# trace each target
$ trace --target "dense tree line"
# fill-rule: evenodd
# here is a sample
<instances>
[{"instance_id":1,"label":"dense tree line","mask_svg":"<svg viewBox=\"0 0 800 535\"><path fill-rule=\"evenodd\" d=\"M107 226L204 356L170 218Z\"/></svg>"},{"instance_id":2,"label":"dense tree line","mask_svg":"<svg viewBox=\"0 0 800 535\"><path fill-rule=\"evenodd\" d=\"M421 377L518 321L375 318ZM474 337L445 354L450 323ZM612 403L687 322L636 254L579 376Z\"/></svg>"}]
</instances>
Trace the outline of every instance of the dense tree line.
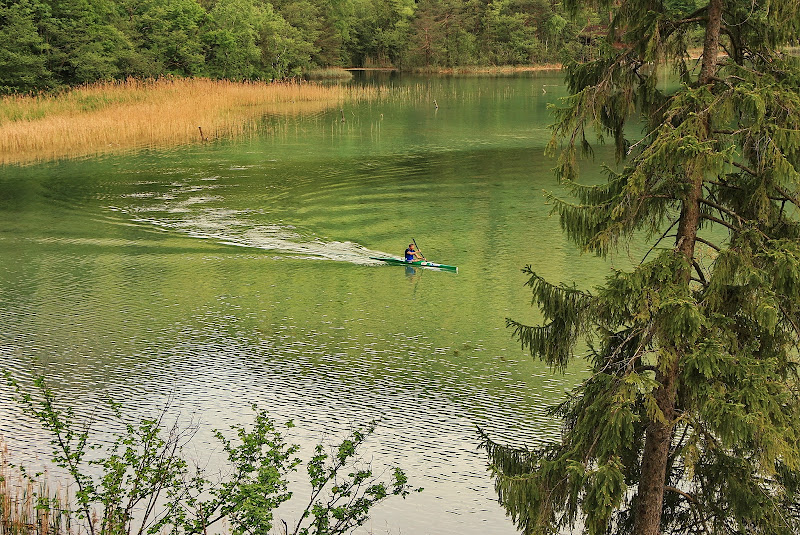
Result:
<instances>
[{"instance_id":1,"label":"dense tree line","mask_svg":"<svg viewBox=\"0 0 800 535\"><path fill-rule=\"evenodd\" d=\"M461 65L524 64L559 61L565 51L578 49L586 40L587 28L603 19L597 12L569 19L555 0L53 0L0 0L0 91L21 92L131 77L202 76L239 80L288 78L313 68L335 66L451 67Z\"/></svg>"}]
</instances>

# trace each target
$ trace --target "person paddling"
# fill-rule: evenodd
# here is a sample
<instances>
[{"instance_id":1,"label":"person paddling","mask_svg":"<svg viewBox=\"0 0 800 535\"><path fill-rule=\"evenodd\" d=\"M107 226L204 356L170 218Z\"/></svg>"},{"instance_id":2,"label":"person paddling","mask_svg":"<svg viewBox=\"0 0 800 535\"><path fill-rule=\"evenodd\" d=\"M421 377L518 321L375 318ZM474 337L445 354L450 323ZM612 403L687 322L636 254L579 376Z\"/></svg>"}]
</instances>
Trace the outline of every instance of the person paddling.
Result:
<instances>
[{"instance_id":1,"label":"person paddling","mask_svg":"<svg viewBox=\"0 0 800 535\"><path fill-rule=\"evenodd\" d=\"M414 243L411 243L405 251L405 262L413 262L417 260L424 260L424 256L417 250Z\"/></svg>"}]
</instances>

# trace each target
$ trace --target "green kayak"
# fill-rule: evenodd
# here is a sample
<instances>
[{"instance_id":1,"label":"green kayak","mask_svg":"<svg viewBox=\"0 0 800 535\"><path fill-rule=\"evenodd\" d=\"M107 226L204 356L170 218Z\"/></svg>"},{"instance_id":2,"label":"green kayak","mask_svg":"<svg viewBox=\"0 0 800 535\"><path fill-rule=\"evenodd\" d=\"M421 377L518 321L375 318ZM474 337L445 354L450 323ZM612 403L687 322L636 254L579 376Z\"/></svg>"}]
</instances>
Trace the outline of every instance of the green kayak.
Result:
<instances>
[{"instance_id":1,"label":"green kayak","mask_svg":"<svg viewBox=\"0 0 800 535\"><path fill-rule=\"evenodd\" d=\"M401 265L408 266L423 267L458 273L458 270L457 266L448 265L431 262L425 260L419 261L408 262L402 259L389 257L369 257L372 259L381 261L393 265Z\"/></svg>"}]
</instances>

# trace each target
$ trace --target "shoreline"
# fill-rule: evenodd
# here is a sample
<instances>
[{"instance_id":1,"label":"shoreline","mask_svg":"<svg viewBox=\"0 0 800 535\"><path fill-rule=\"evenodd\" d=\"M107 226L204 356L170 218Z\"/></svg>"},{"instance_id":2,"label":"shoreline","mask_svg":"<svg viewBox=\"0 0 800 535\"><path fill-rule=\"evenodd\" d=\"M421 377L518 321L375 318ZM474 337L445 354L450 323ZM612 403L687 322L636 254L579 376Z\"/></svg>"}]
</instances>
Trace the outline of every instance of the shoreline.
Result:
<instances>
[{"instance_id":1,"label":"shoreline","mask_svg":"<svg viewBox=\"0 0 800 535\"><path fill-rule=\"evenodd\" d=\"M527 66L470 66L447 68L442 68L432 71L423 70L414 72L437 74L509 74L529 72L536 72L557 71L562 69L562 65L559 63L555 64L543 64Z\"/></svg>"},{"instance_id":2,"label":"shoreline","mask_svg":"<svg viewBox=\"0 0 800 535\"><path fill-rule=\"evenodd\" d=\"M519 66L470 66L448 67L417 68L406 70L395 67L347 67L341 68L346 71L369 72L393 72L413 74L474 74L515 73L549 71L562 70L562 64L558 63L551 64L543 64Z\"/></svg>"}]
</instances>

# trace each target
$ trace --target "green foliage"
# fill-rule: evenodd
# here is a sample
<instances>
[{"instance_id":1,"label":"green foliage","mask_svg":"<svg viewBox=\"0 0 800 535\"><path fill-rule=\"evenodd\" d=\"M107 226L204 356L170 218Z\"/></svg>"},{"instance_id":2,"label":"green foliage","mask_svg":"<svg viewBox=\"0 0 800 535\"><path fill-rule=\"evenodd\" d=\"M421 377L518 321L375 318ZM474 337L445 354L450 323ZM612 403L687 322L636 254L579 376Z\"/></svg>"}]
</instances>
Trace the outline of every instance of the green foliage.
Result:
<instances>
[{"instance_id":1,"label":"green foliage","mask_svg":"<svg viewBox=\"0 0 800 535\"><path fill-rule=\"evenodd\" d=\"M303 38L301 31L288 23L280 14L275 12L268 3L265 10L264 22L260 29L260 43L264 73L264 79L279 79L301 75L304 68L310 66L310 59L314 51L314 46Z\"/></svg>"},{"instance_id":2,"label":"green foliage","mask_svg":"<svg viewBox=\"0 0 800 535\"><path fill-rule=\"evenodd\" d=\"M258 45L259 30L264 21L264 13L255 4L253 0L219 0L210 12L210 16L214 29L206 31L203 37L208 50L208 72L212 77L236 80L255 79L262 51Z\"/></svg>"},{"instance_id":3,"label":"green foliage","mask_svg":"<svg viewBox=\"0 0 800 535\"><path fill-rule=\"evenodd\" d=\"M418 5L415 18L411 21L410 49L407 61L412 66L437 66L450 67L472 63L477 63L477 40L475 34L479 30L481 12L477 10L475 2L466 3L453 0L423 0Z\"/></svg>"},{"instance_id":4,"label":"green foliage","mask_svg":"<svg viewBox=\"0 0 800 535\"><path fill-rule=\"evenodd\" d=\"M509 65L530 63L535 54L538 44L535 25L527 14L513 10L514 6L511 1L496 0L488 6L484 20L487 30L486 48L485 52L487 61L492 64Z\"/></svg>"},{"instance_id":5,"label":"green foliage","mask_svg":"<svg viewBox=\"0 0 800 535\"><path fill-rule=\"evenodd\" d=\"M300 535L336 533L345 533L362 524L368 519L370 509L376 504L390 496L398 496L406 497L412 491L419 492L423 489L410 489L405 475L401 469L394 468L388 484L381 482L374 476L371 467L356 458L358 449L375 429L374 423L363 430L356 430L350 438L346 439L331 452L326 453L324 445L316 445L314 457L307 463L307 469L312 488L310 499L302 519L313 517L310 526L302 527L294 532ZM343 471L348 464L355 469L345 475Z\"/></svg>"},{"instance_id":6,"label":"green foliage","mask_svg":"<svg viewBox=\"0 0 800 535\"><path fill-rule=\"evenodd\" d=\"M75 510L62 510L53 519L62 520L65 515L91 535L114 535L135 532L146 533L198 534L225 518L233 535L257 534L268 535L274 526L274 510L293 497L287 477L303 462L297 455L299 447L287 443L274 421L254 405L255 418L252 427L231 426L236 438L230 438L220 431L213 432L226 458L225 479L211 480L198 466L191 466L182 456L182 450L198 428L165 424L165 411L155 418L145 418L131 424L118 403L108 402L114 422L123 428L105 443L93 438L89 422L79 423L72 407L62 407L42 378L35 379L35 392L28 392L6 372L6 378L24 412L35 419L50 434L54 464L66 470L76 487L73 502ZM307 468L312 490L309 499L292 532L296 535L331 535L347 533L367 520L372 507L392 496L406 497L413 490L401 468L393 468L391 476L374 475L371 464L360 459L359 453L377 425L373 422L364 428L355 430L328 454L324 443L317 445ZM47 509L51 504L46 495L36 496L38 508ZM50 526L53 533L60 533L58 526Z\"/></svg>"},{"instance_id":7,"label":"green foliage","mask_svg":"<svg viewBox=\"0 0 800 535\"><path fill-rule=\"evenodd\" d=\"M160 68L159 74L169 74L189 76L204 74L204 66L205 60L200 39L208 15L195 0L171 0L165 3L157 0L148 0L140 4L140 9L144 8L141 22L147 26L140 27L145 37L145 50Z\"/></svg>"},{"instance_id":8,"label":"green foliage","mask_svg":"<svg viewBox=\"0 0 800 535\"><path fill-rule=\"evenodd\" d=\"M5 43L0 49L0 92L26 92L38 89L51 87L54 83L52 75L48 68L44 54L49 47L37 30L37 19L46 16L45 6L33 0L22 0L18 2L0 2L0 34L0 43Z\"/></svg>"},{"instance_id":9,"label":"green foliage","mask_svg":"<svg viewBox=\"0 0 800 535\"><path fill-rule=\"evenodd\" d=\"M415 2L408 0L358 0L353 3L353 17L350 22L347 40L345 44L351 63L358 66L378 65L387 66L403 62L409 33L409 24L417 9Z\"/></svg>"},{"instance_id":10,"label":"green foliage","mask_svg":"<svg viewBox=\"0 0 800 535\"><path fill-rule=\"evenodd\" d=\"M4 93L41 90L126 77L201 76L239 80L295 77L310 69L333 66L449 67L467 65L524 64L559 61L566 50L587 53L580 36L586 20L601 21L598 12L577 10L574 22L560 3L543 0L319 0L0 0L0 35L10 37L0 41L0 90Z\"/></svg>"},{"instance_id":11,"label":"green foliage","mask_svg":"<svg viewBox=\"0 0 800 535\"><path fill-rule=\"evenodd\" d=\"M501 502L525 533L554 533L581 525L585 533L795 533L800 531L800 415L799 380L800 311L800 62L779 48L800 35L800 6L795 2L674 1L657 4L641 0L602 3L613 15L606 42L596 50L596 59L567 64L570 95L555 109L554 137L548 150L559 155L555 174L573 195L567 199L549 197L568 237L586 251L603 256L639 236L649 240L653 247L630 271L613 271L602 286L588 291L571 284L551 285L528 267L529 285L545 320L540 327L507 320L515 335L533 355L562 370L582 343L587 345L591 375L552 413L565 423L561 441L530 450L505 447L484 437ZM591 155L593 142L613 141L618 162L605 169L605 184L580 184L579 156ZM706 37L699 70L689 63L687 49L699 33ZM713 26L709 12L720 7L720 28ZM678 80L661 80L671 66ZM581 2L569 2L567 8L577 11ZM631 125L642 125L641 135Z\"/></svg>"}]
</instances>

